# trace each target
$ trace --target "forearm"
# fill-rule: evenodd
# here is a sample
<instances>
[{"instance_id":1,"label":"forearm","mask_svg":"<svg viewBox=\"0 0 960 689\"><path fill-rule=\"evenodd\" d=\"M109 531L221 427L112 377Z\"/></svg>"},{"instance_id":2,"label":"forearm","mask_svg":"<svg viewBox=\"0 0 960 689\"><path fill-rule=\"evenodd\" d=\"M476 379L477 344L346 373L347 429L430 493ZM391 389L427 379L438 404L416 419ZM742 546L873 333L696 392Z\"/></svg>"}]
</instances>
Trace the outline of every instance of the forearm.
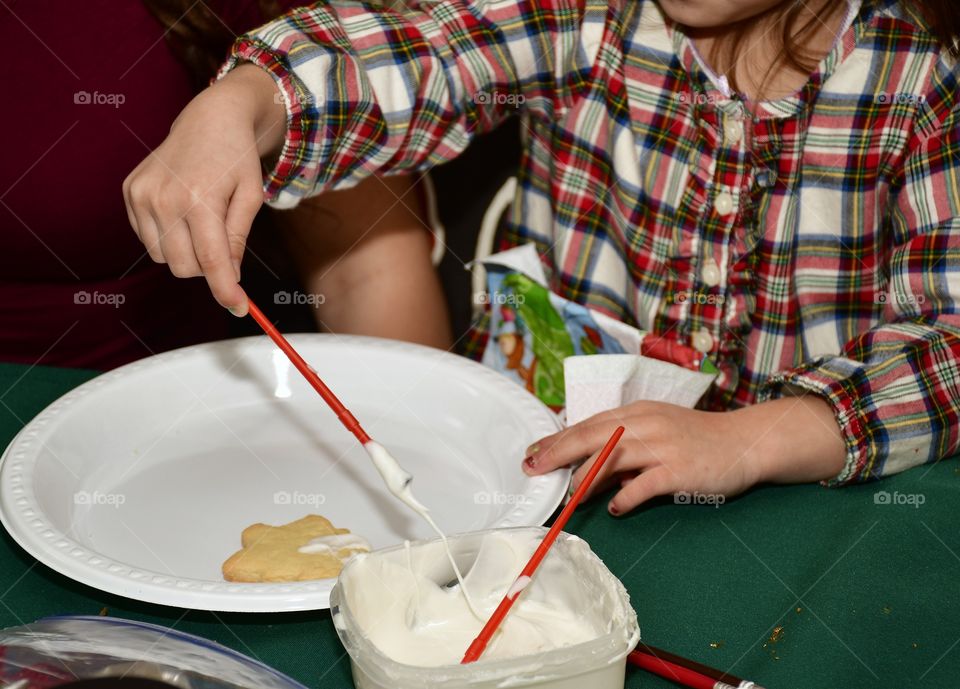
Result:
<instances>
[{"instance_id":1,"label":"forearm","mask_svg":"<svg viewBox=\"0 0 960 689\"><path fill-rule=\"evenodd\" d=\"M315 313L319 327L338 333L370 335L419 343L446 349L452 345L449 321L441 285L430 258L432 244L431 235L422 220L425 215L414 181L406 177L370 178L349 190L327 193L306 201L294 210L275 214L306 290L324 297L317 300Z\"/></svg>"},{"instance_id":2,"label":"forearm","mask_svg":"<svg viewBox=\"0 0 960 689\"><path fill-rule=\"evenodd\" d=\"M174 122L170 131L187 136L197 134L190 129L195 129L207 119L193 116L196 109L212 109L212 116L219 117L226 111L243 121L251 124L256 141L257 152L266 165L271 165L278 154L284 141L286 126L286 113L275 82L264 70L252 64L244 64L231 71L200 94Z\"/></svg>"},{"instance_id":3,"label":"forearm","mask_svg":"<svg viewBox=\"0 0 960 689\"><path fill-rule=\"evenodd\" d=\"M786 483L814 482L833 478L843 469L846 458L846 446L833 409L827 401L817 395L807 394L799 396L776 399L729 412L736 423L731 425L744 452L743 459L750 467L755 482Z\"/></svg>"}]
</instances>

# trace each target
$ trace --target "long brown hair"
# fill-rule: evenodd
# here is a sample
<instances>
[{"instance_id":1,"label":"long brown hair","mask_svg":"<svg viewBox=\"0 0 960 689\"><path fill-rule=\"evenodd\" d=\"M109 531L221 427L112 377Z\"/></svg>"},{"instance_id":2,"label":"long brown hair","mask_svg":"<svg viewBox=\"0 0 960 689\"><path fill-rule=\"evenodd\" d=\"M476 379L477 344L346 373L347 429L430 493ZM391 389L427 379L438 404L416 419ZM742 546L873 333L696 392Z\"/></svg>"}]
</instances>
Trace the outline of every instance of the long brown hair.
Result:
<instances>
[{"instance_id":1,"label":"long brown hair","mask_svg":"<svg viewBox=\"0 0 960 689\"><path fill-rule=\"evenodd\" d=\"M955 0L913 0L904 3L907 9L913 13L918 14L923 23L925 29L935 36L939 41L954 58L960 59L960 13Z\"/></svg>"},{"instance_id":2,"label":"long brown hair","mask_svg":"<svg viewBox=\"0 0 960 689\"><path fill-rule=\"evenodd\" d=\"M736 63L748 32L758 21L769 22L768 26L779 26L777 38L780 44L779 58L768 66L759 81L761 89L777 69L788 68L807 75L816 68L820 58L809 49L810 40L824 20L846 9L847 3L834 0L824 0L819 7L814 8L799 0L785 0L762 14L743 20L732 26L728 39L715 44L708 57L711 63L726 75L732 87L739 90L733 70L724 68ZM901 5L913 22L936 38L954 58L960 58L960 14L954 0L901 0ZM881 0L864 0L864 4L880 4Z\"/></svg>"},{"instance_id":3,"label":"long brown hair","mask_svg":"<svg viewBox=\"0 0 960 689\"><path fill-rule=\"evenodd\" d=\"M232 26L210 9L206 3L192 0L141 0L147 9L164 27L166 40L174 54L189 71L196 87L200 89L207 85L225 59L227 52L238 34L252 29L256 26ZM259 23L264 23L282 14L283 8L279 0L256 0L255 6L260 16L250 18Z\"/></svg>"}]
</instances>

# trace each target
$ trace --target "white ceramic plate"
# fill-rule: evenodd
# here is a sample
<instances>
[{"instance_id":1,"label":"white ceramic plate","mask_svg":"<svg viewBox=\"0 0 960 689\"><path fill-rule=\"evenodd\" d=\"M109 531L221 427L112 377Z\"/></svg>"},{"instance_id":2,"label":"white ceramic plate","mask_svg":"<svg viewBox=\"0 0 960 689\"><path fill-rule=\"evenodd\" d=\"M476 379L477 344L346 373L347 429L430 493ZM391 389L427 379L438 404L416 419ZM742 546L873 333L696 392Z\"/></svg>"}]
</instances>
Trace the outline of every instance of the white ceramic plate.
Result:
<instances>
[{"instance_id":1,"label":"white ceramic plate","mask_svg":"<svg viewBox=\"0 0 960 689\"><path fill-rule=\"evenodd\" d=\"M366 538L376 548L433 536L429 527L389 494L362 448L266 337L252 337L185 348L139 361L96 378L58 399L25 427L6 449L0 467L0 519L13 538L38 560L69 577L102 590L153 603L223 611L281 611L325 608L334 580L281 584L237 584L223 581L220 564L239 547L240 531L254 522L280 524L316 512ZM363 337L297 335L290 340L378 442L385 445L414 476L413 489L443 529L451 533L500 527L543 524L565 495L568 471L530 479L519 468L526 446L560 427L553 413L518 386L474 362L424 347Z\"/></svg>"}]
</instances>

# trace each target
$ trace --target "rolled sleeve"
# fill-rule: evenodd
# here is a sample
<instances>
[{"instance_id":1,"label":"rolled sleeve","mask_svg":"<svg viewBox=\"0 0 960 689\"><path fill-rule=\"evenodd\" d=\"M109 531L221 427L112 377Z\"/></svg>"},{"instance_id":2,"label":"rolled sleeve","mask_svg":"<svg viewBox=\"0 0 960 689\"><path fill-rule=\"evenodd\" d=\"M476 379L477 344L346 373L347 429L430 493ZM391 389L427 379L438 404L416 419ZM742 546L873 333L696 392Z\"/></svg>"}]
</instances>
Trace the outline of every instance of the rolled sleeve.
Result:
<instances>
[{"instance_id":1,"label":"rolled sleeve","mask_svg":"<svg viewBox=\"0 0 960 689\"><path fill-rule=\"evenodd\" d=\"M315 105L323 95L310 92L293 71L288 70L282 56L256 39L245 36L237 42L228 61L221 70L221 77L242 62L252 63L262 68L273 78L278 89L277 97L281 99L286 111L286 128L283 145L278 159L273 168L265 172L264 181L265 198L270 205L277 208L291 208L310 191L305 183L307 162L310 155L309 142L314 139L319 120L318 112Z\"/></svg>"},{"instance_id":2,"label":"rolled sleeve","mask_svg":"<svg viewBox=\"0 0 960 689\"><path fill-rule=\"evenodd\" d=\"M444 0L394 10L336 0L293 11L239 39L220 77L242 62L256 63L274 78L287 111L287 131L279 161L265 176L265 193L269 204L289 208L305 197L327 190L352 186L368 175L418 171L452 159L464 150L476 134L486 132L522 108L549 116L569 102L571 85L580 82L567 76L577 70L580 7L575 0Z\"/></svg>"},{"instance_id":3,"label":"rolled sleeve","mask_svg":"<svg viewBox=\"0 0 960 689\"><path fill-rule=\"evenodd\" d=\"M876 478L956 454L960 448L960 118L956 100L942 95L956 92L954 74L946 69L940 72L942 90L933 90L909 144L889 211L892 250L884 271L888 274L887 289L875 296L882 308L881 322L848 342L838 356L823 357L769 377L759 394L761 400L784 395L784 386L794 386L822 397L831 404L847 446L847 462L840 474L825 484L839 485Z\"/></svg>"}]
</instances>

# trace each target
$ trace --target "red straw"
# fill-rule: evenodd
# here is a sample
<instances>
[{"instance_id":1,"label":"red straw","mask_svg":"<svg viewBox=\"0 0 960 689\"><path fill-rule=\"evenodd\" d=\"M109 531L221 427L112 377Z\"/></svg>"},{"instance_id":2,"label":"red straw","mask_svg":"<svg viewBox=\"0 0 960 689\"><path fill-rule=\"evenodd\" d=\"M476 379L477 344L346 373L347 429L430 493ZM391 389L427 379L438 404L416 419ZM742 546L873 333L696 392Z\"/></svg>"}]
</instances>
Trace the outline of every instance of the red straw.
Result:
<instances>
[{"instance_id":1,"label":"red straw","mask_svg":"<svg viewBox=\"0 0 960 689\"><path fill-rule=\"evenodd\" d=\"M357 420L320 378L317 374L306 362L252 301L248 299L249 313L263 330L284 353L291 362L320 395L347 429L363 444L370 442L371 438L362 428Z\"/></svg>"},{"instance_id":2,"label":"red straw","mask_svg":"<svg viewBox=\"0 0 960 689\"><path fill-rule=\"evenodd\" d=\"M524 587L518 587L517 582L524 577L531 577L541 562L578 505L625 430L621 425L614 432L600 453L597 459L537 548L515 582L467 650L461 662L463 664L475 662L483 652L515 601L520 597Z\"/></svg>"}]
</instances>

